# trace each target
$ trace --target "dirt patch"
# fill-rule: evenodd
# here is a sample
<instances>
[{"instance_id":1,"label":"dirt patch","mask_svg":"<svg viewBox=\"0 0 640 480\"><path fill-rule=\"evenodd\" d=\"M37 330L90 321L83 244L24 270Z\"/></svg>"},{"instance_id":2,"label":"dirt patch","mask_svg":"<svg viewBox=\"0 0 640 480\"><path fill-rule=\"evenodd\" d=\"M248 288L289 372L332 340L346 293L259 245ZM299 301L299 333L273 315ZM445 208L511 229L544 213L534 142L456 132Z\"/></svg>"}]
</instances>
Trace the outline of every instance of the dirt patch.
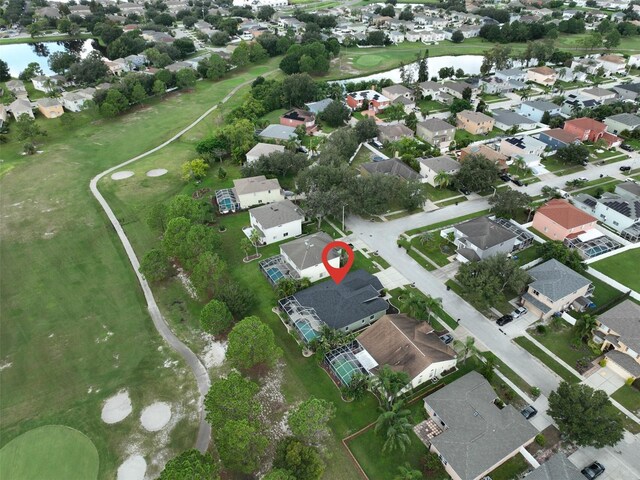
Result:
<instances>
[{"instance_id":1,"label":"dirt patch","mask_svg":"<svg viewBox=\"0 0 640 480\"><path fill-rule=\"evenodd\" d=\"M102 410L101 417L104 422L108 424L112 424L117 423L125 419L132 411L132 406L128 391L124 390L106 400Z\"/></svg>"},{"instance_id":2,"label":"dirt patch","mask_svg":"<svg viewBox=\"0 0 640 480\"><path fill-rule=\"evenodd\" d=\"M163 429L171 419L171 408L169 404L164 402L157 402L143 409L140 419L145 430L153 432Z\"/></svg>"},{"instance_id":3,"label":"dirt patch","mask_svg":"<svg viewBox=\"0 0 640 480\"><path fill-rule=\"evenodd\" d=\"M125 460L120 466L117 471L117 480L144 480L147 465L145 459L140 455L132 455Z\"/></svg>"},{"instance_id":4,"label":"dirt patch","mask_svg":"<svg viewBox=\"0 0 640 480\"><path fill-rule=\"evenodd\" d=\"M222 365L225 358L227 346L227 342L218 341L211 335L203 334L203 338L205 341L205 347L200 356L206 368L218 367Z\"/></svg>"},{"instance_id":5,"label":"dirt patch","mask_svg":"<svg viewBox=\"0 0 640 480\"><path fill-rule=\"evenodd\" d=\"M112 180L120 180L132 177L135 173L131 171L121 171L112 174L111 177Z\"/></svg>"},{"instance_id":6,"label":"dirt patch","mask_svg":"<svg viewBox=\"0 0 640 480\"><path fill-rule=\"evenodd\" d=\"M166 169L153 169L149 171L146 174L147 177L159 177L164 175L169 171Z\"/></svg>"}]
</instances>

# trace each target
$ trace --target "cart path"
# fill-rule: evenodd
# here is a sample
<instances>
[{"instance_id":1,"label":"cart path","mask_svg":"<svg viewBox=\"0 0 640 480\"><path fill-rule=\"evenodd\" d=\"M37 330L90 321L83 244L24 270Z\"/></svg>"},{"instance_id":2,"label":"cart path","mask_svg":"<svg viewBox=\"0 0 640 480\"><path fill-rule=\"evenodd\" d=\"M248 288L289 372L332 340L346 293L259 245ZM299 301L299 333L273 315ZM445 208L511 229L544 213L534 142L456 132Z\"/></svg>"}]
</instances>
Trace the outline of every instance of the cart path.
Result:
<instances>
[{"instance_id":1,"label":"cart path","mask_svg":"<svg viewBox=\"0 0 640 480\"><path fill-rule=\"evenodd\" d=\"M184 358L194 374L200 394L198 407L199 411L199 429L194 447L202 452L206 451L209 445L211 437L211 428L205 419L203 404L204 397L208 391L211 383L207 370L199 359L173 332L160 311L148 282L139 272L139 261L131 244L115 214L99 190L97 185L102 178L113 172L148 156L164 148L179 138L197 125L220 106L228 101L241 88L253 82L253 79L242 83L234 88L217 104L210 108L193 122L166 141L156 147L104 171L93 178L90 183L90 190L106 214L119 238L122 244L144 294L150 316L157 331L170 346L174 350ZM277 71L273 70L263 75L269 75Z\"/></svg>"}]
</instances>

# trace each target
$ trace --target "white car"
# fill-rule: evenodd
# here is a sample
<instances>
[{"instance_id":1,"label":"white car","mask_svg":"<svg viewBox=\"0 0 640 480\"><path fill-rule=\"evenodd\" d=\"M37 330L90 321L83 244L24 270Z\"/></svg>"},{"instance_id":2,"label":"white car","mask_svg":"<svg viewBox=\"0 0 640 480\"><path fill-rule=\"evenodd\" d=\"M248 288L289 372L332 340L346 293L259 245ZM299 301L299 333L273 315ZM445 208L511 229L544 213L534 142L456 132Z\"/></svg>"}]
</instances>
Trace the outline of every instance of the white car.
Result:
<instances>
[{"instance_id":1,"label":"white car","mask_svg":"<svg viewBox=\"0 0 640 480\"><path fill-rule=\"evenodd\" d=\"M515 319L520 317L524 315L528 312L528 309L525 307L517 307L511 314L511 316Z\"/></svg>"},{"instance_id":2,"label":"white car","mask_svg":"<svg viewBox=\"0 0 640 480\"><path fill-rule=\"evenodd\" d=\"M588 180L586 177L579 177L577 180L585 182L589 181Z\"/></svg>"}]
</instances>

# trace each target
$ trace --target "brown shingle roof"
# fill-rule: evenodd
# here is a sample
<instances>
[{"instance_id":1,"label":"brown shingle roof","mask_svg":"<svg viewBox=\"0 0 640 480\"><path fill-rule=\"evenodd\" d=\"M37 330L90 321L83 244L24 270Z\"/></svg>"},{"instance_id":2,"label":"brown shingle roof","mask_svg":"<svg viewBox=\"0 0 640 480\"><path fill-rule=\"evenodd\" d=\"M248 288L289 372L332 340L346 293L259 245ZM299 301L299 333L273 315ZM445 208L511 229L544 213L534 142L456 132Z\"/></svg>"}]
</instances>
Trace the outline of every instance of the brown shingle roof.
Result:
<instances>
[{"instance_id":1,"label":"brown shingle roof","mask_svg":"<svg viewBox=\"0 0 640 480\"><path fill-rule=\"evenodd\" d=\"M556 73L554 70L549 67L545 66L543 66L539 67L532 68L529 70L542 75L552 75Z\"/></svg>"},{"instance_id":2,"label":"brown shingle roof","mask_svg":"<svg viewBox=\"0 0 640 480\"><path fill-rule=\"evenodd\" d=\"M552 220L563 227L567 229L578 227L596 221L597 219L565 201L560 199L552 199L545 205L539 208L535 215L540 214Z\"/></svg>"}]
</instances>

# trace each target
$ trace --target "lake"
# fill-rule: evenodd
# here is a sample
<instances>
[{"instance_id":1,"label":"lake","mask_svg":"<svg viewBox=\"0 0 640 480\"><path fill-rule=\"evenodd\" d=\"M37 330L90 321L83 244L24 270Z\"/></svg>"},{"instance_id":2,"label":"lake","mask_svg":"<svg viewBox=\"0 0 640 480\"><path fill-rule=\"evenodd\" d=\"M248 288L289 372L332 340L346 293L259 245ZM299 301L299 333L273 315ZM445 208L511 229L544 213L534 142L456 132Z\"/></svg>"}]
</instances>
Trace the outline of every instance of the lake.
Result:
<instances>
[{"instance_id":1,"label":"lake","mask_svg":"<svg viewBox=\"0 0 640 480\"><path fill-rule=\"evenodd\" d=\"M12 77L16 77L32 62L38 63L41 67L45 75L55 74L50 69L47 62L47 57L54 52L68 51L77 53L83 58L87 56L93 49L92 42L94 40L88 39L86 40L77 40L50 42L24 43L20 44L0 45L0 58L8 63L9 69Z\"/></svg>"}]
</instances>

